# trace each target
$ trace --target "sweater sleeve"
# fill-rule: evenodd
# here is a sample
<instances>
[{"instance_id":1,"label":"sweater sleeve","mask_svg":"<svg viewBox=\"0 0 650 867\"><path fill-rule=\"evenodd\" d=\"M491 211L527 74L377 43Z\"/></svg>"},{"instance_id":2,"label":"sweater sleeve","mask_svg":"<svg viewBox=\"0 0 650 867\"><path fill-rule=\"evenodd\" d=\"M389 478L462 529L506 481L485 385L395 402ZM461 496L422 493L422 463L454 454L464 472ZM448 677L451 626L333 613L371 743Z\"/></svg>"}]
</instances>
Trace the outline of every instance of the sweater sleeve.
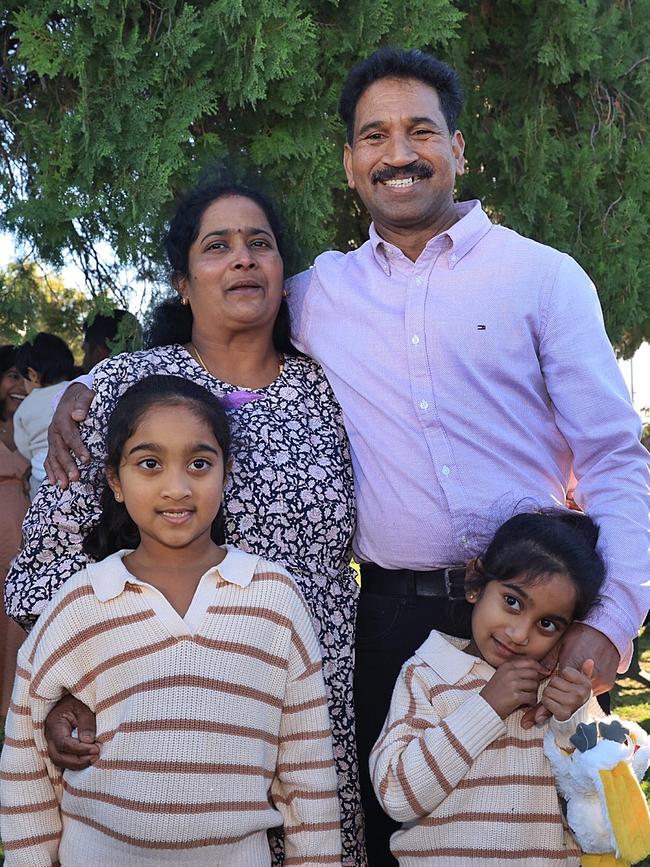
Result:
<instances>
[{"instance_id":1,"label":"sweater sleeve","mask_svg":"<svg viewBox=\"0 0 650 867\"><path fill-rule=\"evenodd\" d=\"M28 511L23 524L23 546L12 565L5 582L5 602L7 613L25 628L31 628L56 591L66 580L86 566L89 559L82 549L82 542L99 518L105 454L105 435L108 419L124 386L117 356L103 363L101 374L96 376L97 393L86 420L80 427L80 434L91 455L90 462L79 466L80 480L72 484L65 491L45 481L41 486Z\"/></svg>"},{"instance_id":2,"label":"sweater sleeve","mask_svg":"<svg viewBox=\"0 0 650 867\"><path fill-rule=\"evenodd\" d=\"M286 867L311 867L315 865L341 865L341 839L338 794L327 702L318 642L302 600L294 617L287 685L282 712L276 773L271 789L272 799L284 818L285 862Z\"/></svg>"},{"instance_id":3,"label":"sweater sleeve","mask_svg":"<svg viewBox=\"0 0 650 867\"><path fill-rule=\"evenodd\" d=\"M47 749L43 732L43 722L52 704L30 696L31 670L29 662L21 649L18 657L13 696L6 720L5 743L0 760L0 800L2 804L0 834L5 850L5 867L30 867L56 864L62 826L59 807L62 790L61 775L47 757Z\"/></svg>"},{"instance_id":4,"label":"sweater sleeve","mask_svg":"<svg viewBox=\"0 0 650 867\"><path fill-rule=\"evenodd\" d=\"M473 693L453 712L441 718L430 695L435 692L418 671L423 665L415 656L405 664L396 683L388 716L381 734L371 753L370 770L375 792L384 810L398 822L410 822L429 814L452 792L468 772L477 756L491 743L506 731L505 723L478 693Z\"/></svg>"}]
</instances>

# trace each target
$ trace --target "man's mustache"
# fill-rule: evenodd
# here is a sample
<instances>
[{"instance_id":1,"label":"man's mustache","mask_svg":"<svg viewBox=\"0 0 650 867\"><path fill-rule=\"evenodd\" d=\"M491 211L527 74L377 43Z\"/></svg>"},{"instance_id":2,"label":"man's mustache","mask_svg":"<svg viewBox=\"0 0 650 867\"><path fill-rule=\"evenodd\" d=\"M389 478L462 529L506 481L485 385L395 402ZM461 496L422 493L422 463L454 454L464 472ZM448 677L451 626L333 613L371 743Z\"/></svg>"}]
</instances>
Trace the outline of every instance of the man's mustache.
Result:
<instances>
[{"instance_id":1,"label":"man's mustache","mask_svg":"<svg viewBox=\"0 0 650 867\"><path fill-rule=\"evenodd\" d=\"M384 168L376 170L371 176L371 180L373 184L393 180L403 179L412 177L423 178L428 178L433 176L433 169L426 163L422 161L416 161L406 166L394 167L388 166Z\"/></svg>"}]
</instances>

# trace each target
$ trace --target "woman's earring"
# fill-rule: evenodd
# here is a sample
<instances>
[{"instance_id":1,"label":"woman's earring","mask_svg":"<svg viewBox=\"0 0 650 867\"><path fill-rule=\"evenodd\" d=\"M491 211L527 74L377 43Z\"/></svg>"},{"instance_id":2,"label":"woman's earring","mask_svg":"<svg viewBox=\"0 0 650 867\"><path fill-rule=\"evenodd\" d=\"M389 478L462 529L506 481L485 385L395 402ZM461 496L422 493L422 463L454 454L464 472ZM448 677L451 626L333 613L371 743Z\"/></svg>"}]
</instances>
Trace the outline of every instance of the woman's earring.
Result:
<instances>
[{"instance_id":1,"label":"woman's earring","mask_svg":"<svg viewBox=\"0 0 650 867\"><path fill-rule=\"evenodd\" d=\"M121 493L116 491L115 493L114 491L114 497L117 502L122 502L122 497Z\"/></svg>"},{"instance_id":2,"label":"woman's earring","mask_svg":"<svg viewBox=\"0 0 650 867\"><path fill-rule=\"evenodd\" d=\"M181 299L181 305L186 306L190 305L189 304L189 300L187 297L183 296Z\"/></svg>"},{"instance_id":3,"label":"woman's earring","mask_svg":"<svg viewBox=\"0 0 650 867\"><path fill-rule=\"evenodd\" d=\"M474 591L472 591L467 594L467 600L472 603L476 601L477 597L477 593Z\"/></svg>"}]
</instances>

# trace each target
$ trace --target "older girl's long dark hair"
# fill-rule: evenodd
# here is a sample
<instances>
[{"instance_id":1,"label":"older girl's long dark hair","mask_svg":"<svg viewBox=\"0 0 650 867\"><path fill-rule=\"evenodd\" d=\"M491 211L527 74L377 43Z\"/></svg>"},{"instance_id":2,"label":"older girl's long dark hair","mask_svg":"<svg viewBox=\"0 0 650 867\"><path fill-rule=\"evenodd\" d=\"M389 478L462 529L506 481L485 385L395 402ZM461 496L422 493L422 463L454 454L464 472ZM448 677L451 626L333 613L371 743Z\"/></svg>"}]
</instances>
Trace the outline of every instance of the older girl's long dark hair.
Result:
<instances>
[{"instance_id":1,"label":"older girl's long dark hair","mask_svg":"<svg viewBox=\"0 0 650 867\"><path fill-rule=\"evenodd\" d=\"M129 388L120 399L109 419L106 440L106 467L118 475L125 443L135 432L144 414L155 406L181 406L189 409L210 427L221 449L225 468L230 454L230 432L227 416L219 400L204 388L185 378L168 375L153 375L144 378ZM125 548L136 548L140 543L140 535L124 504L116 501L107 481L104 480L100 503L102 512L98 522L83 542L83 551L97 561ZM218 544L223 544L223 504L212 525L211 538Z\"/></svg>"}]
</instances>

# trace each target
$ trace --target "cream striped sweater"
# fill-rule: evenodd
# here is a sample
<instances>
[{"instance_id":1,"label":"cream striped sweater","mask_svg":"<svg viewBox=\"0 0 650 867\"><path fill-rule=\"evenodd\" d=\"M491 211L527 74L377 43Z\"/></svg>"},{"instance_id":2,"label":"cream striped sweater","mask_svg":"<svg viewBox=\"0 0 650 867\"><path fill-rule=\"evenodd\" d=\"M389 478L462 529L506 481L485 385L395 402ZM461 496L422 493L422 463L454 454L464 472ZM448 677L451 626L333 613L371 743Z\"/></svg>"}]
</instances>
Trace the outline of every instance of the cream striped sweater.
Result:
<instances>
[{"instance_id":1,"label":"cream striped sweater","mask_svg":"<svg viewBox=\"0 0 650 867\"><path fill-rule=\"evenodd\" d=\"M370 766L375 792L387 813L405 825L391 837L391 850L402 867L520 867L578 867L581 856L569 831L564 826L553 776L542 748L547 727L524 730L520 724L523 711L516 711L503 720L478 693L495 671L489 664L461 651L469 642L434 632L403 667L394 690L390 711L380 736L371 753ZM578 724L599 713L595 701L579 709L568 722L550 721L559 744L565 747Z\"/></svg>"},{"instance_id":2,"label":"cream striped sweater","mask_svg":"<svg viewBox=\"0 0 650 867\"><path fill-rule=\"evenodd\" d=\"M304 601L292 579L278 566L231 548L223 562L203 576L184 620L156 590L130 577L118 553L74 576L59 590L22 647L1 761L2 835L7 865L51 865L59 859L64 867L115 865L223 865L229 867L269 867L270 857L265 829L284 823L287 866L340 865L340 835L336 779L318 644ZM65 691L72 692L96 712L100 759L87 770L60 773L48 759L43 727L48 712Z\"/></svg>"}]
</instances>

